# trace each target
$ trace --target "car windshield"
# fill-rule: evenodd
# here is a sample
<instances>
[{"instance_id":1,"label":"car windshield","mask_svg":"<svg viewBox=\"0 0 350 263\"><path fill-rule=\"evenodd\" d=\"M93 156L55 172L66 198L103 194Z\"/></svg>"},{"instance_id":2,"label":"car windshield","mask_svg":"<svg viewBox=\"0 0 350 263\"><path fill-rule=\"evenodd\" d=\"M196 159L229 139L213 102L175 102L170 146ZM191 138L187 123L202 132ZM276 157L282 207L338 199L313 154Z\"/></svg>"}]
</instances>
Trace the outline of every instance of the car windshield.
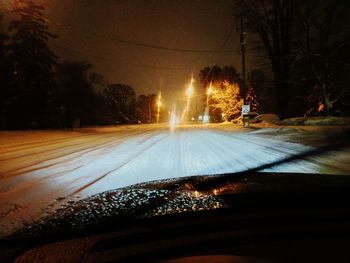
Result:
<instances>
[{"instance_id":1,"label":"car windshield","mask_svg":"<svg viewBox=\"0 0 350 263\"><path fill-rule=\"evenodd\" d=\"M186 185L179 186L178 180L192 178L196 179L224 175L231 178L243 173L298 174L305 177L317 174L326 175L350 175L350 150L347 136L350 120L350 60L349 1L315 0L305 1L205 0L0 0L0 238L29 227L50 216L66 212L69 205L87 202L95 208L106 200L118 202L117 214L129 211L140 205L152 207L154 216L161 210L153 201L153 195L164 196L169 192L163 186L187 189L186 195L208 202L204 206L189 204L183 210L171 207L172 198L168 196L162 204L162 211L180 212L222 208L224 204L216 197L225 187L204 194ZM161 189L156 193L148 187L151 181ZM125 200L125 188L134 203ZM245 174L243 180L249 180L249 174ZM86 221L94 219L84 215Z\"/></svg>"}]
</instances>

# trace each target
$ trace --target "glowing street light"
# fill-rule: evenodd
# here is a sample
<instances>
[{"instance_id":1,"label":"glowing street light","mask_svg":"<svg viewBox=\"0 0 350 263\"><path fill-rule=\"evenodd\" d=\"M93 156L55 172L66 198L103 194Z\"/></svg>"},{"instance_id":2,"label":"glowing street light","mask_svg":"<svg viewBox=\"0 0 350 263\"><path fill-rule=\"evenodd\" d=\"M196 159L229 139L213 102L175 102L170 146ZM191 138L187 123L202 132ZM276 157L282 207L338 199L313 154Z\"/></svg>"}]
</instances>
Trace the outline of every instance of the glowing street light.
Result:
<instances>
[{"instance_id":1,"label":"glowing street light","mask_svg":"<svg viewBox=\"0 0 350 263\"><path fill-rule=\"evenodd\" d=\"M207 95L210 96L213 92L212 84L210 82L210 85L207 90Z\"/></svg>"},{"instance_id":2,"label":"glowing street light","mask_svg":"<svg viewBox=\"0 0 350 263\"><path fill-rule=\"evenodd\" d=\"M187 89L186 92L189 98L190 97L193 95L193 90L192 81L191 83Z\"/></svg>"},{"instance_id":3,"label":"glowing street light","mask_svg":"<svg viewBox=\"0 0 350 263\"><path fill-rule=\"evenodd\" d=\"M186 106L183 112L181 117L181 121L183 121L185 118L188 119L190 118L190 112L191 96L192 96L194 91L193 86L194 79L192 75L190 82L190 83L186 90L187 97L187 101Z\"/></svg>"},{"instance_id":4,"label":"glowing street light","mask_svg":"<svg viewBox=\"0 0 350 263\"><path fill-rule=\"evenodd\" d=\"M190 98L192 96L193 92L193 87L191 86L189 86L186 91L187 94Z\"/></svg>"},{"instance_id":5,"label":"glowing street light","mask_svg":"<svg viewBox=\"0 0 350 263\"><path fill-rule=\"evenodd\" d=\"M186 91L186 92L189 98L190 97L193 95L193 83L194 79L192 75L190 83Z\"/></svg>"}]
</instances>

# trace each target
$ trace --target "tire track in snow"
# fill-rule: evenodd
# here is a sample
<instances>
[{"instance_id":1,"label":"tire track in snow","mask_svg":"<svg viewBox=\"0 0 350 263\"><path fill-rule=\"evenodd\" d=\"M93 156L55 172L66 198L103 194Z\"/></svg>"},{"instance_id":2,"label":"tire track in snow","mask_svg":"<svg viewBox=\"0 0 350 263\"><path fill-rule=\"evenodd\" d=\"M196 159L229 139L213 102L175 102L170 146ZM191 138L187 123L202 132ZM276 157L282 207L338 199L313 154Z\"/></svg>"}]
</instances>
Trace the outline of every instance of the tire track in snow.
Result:
<instances>
[{"instance_id":1,"label":"tire track in snow","mask_svg":"<svg viewBox=\"0 0 350 263\"><path fill-rule=\"evenodd\" d=\"M75 171L81 168L90 163L90 162L80 165L82 163L78 161L79 165L69 169L66 169L66 165L70 163L70 161L75 160L84 156L84 155L93 153L99 150L110 149L117 147L122 144L124 140L140 135L141 134L133 134L119 137L117 141L107 142L103 145L96 146L94 149L90 149L86 150L82 153L80 151L73 153L79 155L69 156L64 156L69 158L65 158L58 162L38 168L34 168L29 171L21 172L13 181L12 179L12 184L6 183L6 180L11 180L11 177L6 179L2 180L2 184L0 186L0 194L10 191L12 186L13 189L15 186L17 191L24 189L26 185L32 186L33 184L38 183L47 179L52 178L59 179L60 176L64 176L68 173ZM60 172L54 172L40 178L36 180L32 180L38 175L40 170L44 170L50 168L55 168L53 167L58 166L64 169ZM150 138L155 135L149 131L146 135L144 132L142 137ZM103 155L96 153L97 157L95 158L100 158L107 154L108 156L109 152L104 152ZM18 177L23 177L23 182L18 182L20 178ZM29 182L24 179L28 178ZM45 162L49 160L43 161Z\"/></svg>"},{"instance_id":2,"label":"tire track in snow","mask_svg":"<svg viewBox=\"0 0 350 263\"><path fill-rule=\"evenodd\" d=\"M3 176L5 172L6 173L11 171L15 169L14 168L10 168L12 164L12 166L18 166L18 162L21 166L16 168L17 169L24 168L39 164L39 163L47 161L47 156L42 155L43 151L37 153L36 154L40 160L33 160L33 155L34 153L30 155L31 159L26 158L22 158L22 160L20 160L20 158L13 159L17 162L15 163L11 160L7 162L2 162L1 159L1 155L0 158L0 176ZM61 150L60 149L61 154L57 156L57 149L59 149L60 148L52 149L51 150L53 157L48 159L55 159L67 155L66 148L67 150L67 145L63 145ZM158 129L157 127L151 127L144 128L140 130L134 129L132 130L133 134L128 134L131 136L139 134L143 134L143 133ZM84 143L79 143L79 145L81 145L82 150L86 149L91 148L91 141L84 141ZM109 136L111 138L112 138L120 136L120 133L114 133ZM101 135L98 135L101 141L109 137L104 136L105 137L101 137ZM126 136L124 131L124 136ZM104 135L103 133L102 136Z\"/></svg>"},{"instance_id":3,"label":"tire track in snow","mask_svg":"<svg viewBox=\"0 0 350 263\"><path fill-rule=\"evenodd\" d=\"M141 155L146 151L153 147L160 142L166 138L167 137L166 135L162 137L149 145L146 145L146 147L142 148L137 152L133 155L128 158L128 160L121 164L117 167L100 176L87 184L81 187L75 191L69 196L74 195L80 192L109 175L127 165L131 162L136 158Z\"/></svg>"},{"instance_id":4,"label":"tire track in snow","mask_svg":"<svg viewBox=\"0 0 350 263\"><path fill-rule=\"evenodd\" d=\"M238 161L247 167L239 170L235 170L236 173L248 169L253 169L263 165L284 159L311 149L313 149L313 147L291 142L285 142L269 138L258 138L249 134L231 134L220 131L219 134L223 135L233 141L236 140L241 146L240 152L241 156L239 156L232 161L240 160L242 161ZM311 173L320 173L320 166L312 162L303 160L299 160L297 161L283 164L263 171L270 172L288 172ZM246 150L241 143L243 142L252 149L249 154L244 154ZM225 141L220 137L221 142ZM225 140L229 144L229 140ZM231 170L226 172L232 172ZM226 147L222 149L225 150Z\"/></svg>"},{"instance_id":5,"label":"tire track in snow","mask_svg":"<svg viewBox=\"0 0 350 263\"><path fill-rule=\"evenodd\" d=\"M4 219L0 218L0 233L4 232L5 227L11 230L13 221L19 227L24 219L27 222L41 217L51 203L58 205L68 200L54 200L59 197L75 199L77 195L85 197L107 190L132 184L136 182L148 181L186 176L225 173L241 171L268 163L302 151L308 146L269 138L259 135L253 135L242 130L231 132L226 132L220 128L210 128L191 126L178 127L174 133L164 132L169 129L151 127L140 128L138 136L134 129L127 130L111 134L119 138L120 143L101 140L105 145L98 145L91 143L91 137L87 137L84 146L89 145L90 149L79 149L75 147L76 152L66 155L60 155L47 163L42 160L37 168L21 177L20 174L14 177L13 185L16 189L0 196L1 203L0 211L11 211ZM285 172L297 168L299 173L317 170L319 163L315 162L315 166L302 163L281 166L277 171ZM22 180L29 180L21 189L17 188ZM58 162L46 168L41 165L52 164L49 162ZM14 204L22 208L13 210ZM6 181L0 178L0 186ZM129 132L130 137L124 135ZM343 162L349 160L344 157ZM80 138L72 138L73 141ZM97 136L106 136L103 134Z\"/></svg>"},{"instance_id":6,"label":"tire track in snow","mask_svg":"<svg viewBox=\"0 0 350 263\"><path fill-rule=\"evenodd\" d=\"M40 155L44 153L47 153L52 151L57 152L57 150L65 149L65 148L77 146L81 145L85 145L89 146L91 143L95 143L101 140L117 136L117 134L110 134L112 135L104 136L102 137L97 135L91 136L92 138L91 139L93 140L86 141L84 137L83 139L80 135L78 138L74 138L66 141L72 141L72 143L68 144L63 144L62 146L62 142L59 142L54 144L46 145L44 144L46 149L49 146L57 145L60 146L56 148L52 148L44 150L41 149L41 145L37 147L37 151L33 150L33 148L29 148L29 152L25 154L19 155L15 153L20 152L22 152L22 149L16 150L18 151L12 152L16 155L10 157L4 158L5 157L2 157L7 155L7 153L3 154L0 158L1 161L5 161L13 159L24 158L29 156L33 156L33 154ZM77 140L81 140L83 142L77 142Z\"/></svg>"},{"instance_id":7,"label":"tire track in snow","mask_svg":"<svg viewBox=\"0 0 350 263\"><path fill-rule=\"evenodd\" d=\"M333 159L331 162L327 156L333 157L334 153L327 153L326 156L312 156L302 160L297 160L279 165L275 167L263 170L261 171L270 172L279 172L285 169L296 172L314 173L343 174L347 174L349 171L346 165L346 161L342 163L340 159L335 163ZM255 133L248 133L244 134L237 134L237 138L239 138L243 141L250 142L268 149L282 153L284 155L281 159L287 158L297 154L300 154L306 151L314 150L316 148L310 145L306 145L291 141L283 141L279 139L276 139L265 137L262 138L255 135ZM230 137L235 136L225 131L218 131L225 136ZM345 153L350 151L335 151L338 153ZM296 134L288 134L288 136L292 136ZM274 145L273 147L270 145ZM339 167L346 167L342 168Z\"/></svg>"},{"instance_id":8,"label":"tire track in snow","mask_svg":"<svg viewBox=\"0 0 350 263\"><path fill-rule=\"evenodd\" d=\"M66 170L56 173L49 173L45 176L37 180L32 180L28 182L24 182L21 186L19 183L15 182L14 184L15 188L6 190L2 189L2 192L0 194L0 199L2 195L7 195L18 196L20 192L22 196L23 195L26 188L27 189L31 190L35 185L39 184L44 181L51 178L55 181L57 181L62 177L68 177L69 173L71 172L75 172L80 169L87 165L91 164L91 160L89 160L91 159L85 160L85 163L81 165L81 161L79 160L76 162L80 165L77 168L76 166L70 169L65 169L65 165L61 167ZM134 138L137 139L142 140L141 142L137 142L135 143L139 145L146 144L148 140L151 140L155 135L156 137L157 133L153 133L148 135L143 134L142 138ZM81 179L81 174L80 176L78 171L77 173L74 173L76 176L79 175L76 179L70 181L70 184L74 184ZM98 155L94 161L98 161L98 158L103 159L102 155L98 154ZM105 155L109 155L109 152L105 153L103 154ZM116 148L114 148L114 150L119 150ZM27 174L25 174L25 176L30 176ZM55 182L51 182L52 185ZM4 184L2 182L2 188ZM115 146L119 146L119 143L118 145ZM133 137L135 136L134 134ZM149 146L144 146L147 147Z\"/></svg>"},{"instance_id":9,"label":"tire track in snow","mask_svg":"<svg viewBox=\"0 0 350 263\"><path fill-rule=\"evenodd\" d=\"M29 185L24 189L16 189L9 193L0 193L0 200L16 200L16 203L21 203L21 209L16 212L24 216L17 216L13 212L0 219L0 225L2 225L2 221L13 222L13 226L22 224L22 221L28 223L32 222L32 218L39 218L43 212L37 208L39 203L42 207L46 207L58 196L65 196L65 199L73 196L81 190L75 188L75 192L71 192L68 194L63 194L68 192L64 187L58 186L56 190L46 188L39 185ZM153 138L158 136L160 131L156 131L148 136L142 135L136 143L138 146L142 147L138 152L131 156L128 156L127 160L113 170L116 170L131 161L134 157L143 152L149 147L151 147L166 137L163 136L155 141L148 143ZM83 189L101 179L97 178L79 188ZM69 182L69 185L75 185L81 181L80 175L77 179ZM5 214L6 207L2 205L0 212L3 216ZM98 177L102 178L107 176L111 171ZM51 185L56 186L55 182L51 182ZM60 203L64 201L57 201L56 206ZM62 172L61 176L65 176L67 174ZM35 188L42 190L40 191L35 191ZM60 176L55 176L56 180ZM25 190L29 190L29 192Z\"/></svg>"},{"instance_id":10,"label":"tire track in snow","mask_svg":"<svg viewBox=\"0 0 350 263\"><path fill-rule=\"evenodd\" d=\"M146 143L151 139L160 134L153 134L153 136L148 138L149 139L144 140L140 143L138 143L142 148L132 155L127 158L129 159L118 166L118 167L102 175L90 182L75 190L75 191L68 194L63 194L67 192L63 187L61 191L54 191L56 192L49 191L49 195L44 195L42 199L48 198L47 199L51 200L58 196L65 196L65 199L73 196L79 193L79 192L107 176L114 171L126 165L131 161L137 156L143 153L147 149L152 147L167 136L163 136L155 141L148 144ZM33 196L31 196L32 200L28 201L26 206L26 204L22 202L21 205L22 208L20 212L22 213L25 212L26 216L32 212L27 212L34 210L32 206L36 206L35 202L32 204ZM75 185L82 179L79 176L78 178L69 183ZM11 195L18 196L19 192L18 194L17 188L15 191L10 194ZM4 194L0 194L0 199L3 199ZM5 199L11 200L7 192L7 198ZM36 193L36 195L42 196L42 193ZM22 192L21 196L25 195L22 188ZM48 200L47 205L51 202ZM8 218L4 217L3 219L5 220ZM59 201L60 202L62 203L64 201ZM32 187L28 187L29 189ZM54 205L57 206L57 204ZM13 217L13 215L10 216Z\"/></svg>"},{"instance_id":11,"label":"tire track in snow","mask_svg":"<svg viewBox=\"0 0 350 263\"><path fill-rule=\"evenodd\" d=\"M42 146L46 146L60 144L65 141L75 140L77 138L86 137L84 136L88 136L92 137L97 135L95 134L85 134L77 133L79 134L75 134L75 136L65 136L61 138L52 138L48 140L39 140L34 142L20 143L14 145L2 146L0 149L0 154L5 153L9 153L19 151L26 150L28 149L33 150L33 148L39 148Z\"/></svg>"},{"instance_id":12,"label":"tire track in snow","mask_svg":"<svg viewBox=\"0 0 350 263\"><path fill-rule=\"evenodd\" d=\"M37 171L43 169L49 168L55 165L59 165L60 164L65 163L67 158L79 158L85 154L93 152L97 150L109 147L120 143L120 141L142 134L145 132L140 132L132 134L127 134L121 137L116 137L116 135L100 138L99 141L108 139L108 141L97 145L93 147L89 146L90 142L86 142L83 148L78 150L73 148L72 151L67 154L63 154L49 158L46 157L46 159L38 161L34 163L11 170L5 173L0 173L1 178L5 178L31 172ZM37 168L27 169L28 168L39 165L43 163L49 162L55 160L60 159L63 158L63 160L58 161L51 164L44 165ZM61 148L69 148L71 146L65 146ZM109 141L114 138L116 138L116 141ZM58 152L53 149L52 151L56 154ZM40 155L45 152L42 152L37 154ZM62 149L63 153L66 149ZM99 140L95 140L96 143Z\"/></svg>"},{"instance_id":13,"label":"tire track in snow","mask_svg":"<svg viewBox=\"0 0 350 263\"><path fill-rule=\"evenodd\" d=\"M223 173L240 172L249 169L255 168L268 163L285 158L293 154L300 153L301 149L306 150L301 144L284 143L289 146L294 146L288 151L280 151L281 146L284 142L273 140L267 141L274 146L265 147L267 146L264 144L259 144L243 138L246 135L237 133L231 135L215 131L203 131L198 133L198 136L202 136L203 140L208 144L208 149L214 153L213 156L221 156L221 166L219 161L218 163L216 172ZM309 168L313 168L309 164ZM224 137L221 135L227 135Z\"/></svg>"}]
</instances>

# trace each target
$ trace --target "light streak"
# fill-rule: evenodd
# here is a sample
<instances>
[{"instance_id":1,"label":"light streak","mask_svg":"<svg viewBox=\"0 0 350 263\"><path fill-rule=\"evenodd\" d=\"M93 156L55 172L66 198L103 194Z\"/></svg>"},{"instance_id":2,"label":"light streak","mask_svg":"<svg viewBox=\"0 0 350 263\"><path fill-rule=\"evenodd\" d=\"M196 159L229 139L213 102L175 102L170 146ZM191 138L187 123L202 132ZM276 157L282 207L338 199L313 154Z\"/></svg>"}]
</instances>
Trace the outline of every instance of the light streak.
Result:
<instances>
[{"instance_id":1,"label":"light streak","mask_svg":"<svg viewBox=\"0 0 350 263\"><path fill-rule=\"evenodd\" d=\"M173 103L172 108L170 115L169 123L170 131L173 132L174 132L176 128L179 121L177 116L176 113L176 104L174 104Z\"/></svg>"}]
</instances>

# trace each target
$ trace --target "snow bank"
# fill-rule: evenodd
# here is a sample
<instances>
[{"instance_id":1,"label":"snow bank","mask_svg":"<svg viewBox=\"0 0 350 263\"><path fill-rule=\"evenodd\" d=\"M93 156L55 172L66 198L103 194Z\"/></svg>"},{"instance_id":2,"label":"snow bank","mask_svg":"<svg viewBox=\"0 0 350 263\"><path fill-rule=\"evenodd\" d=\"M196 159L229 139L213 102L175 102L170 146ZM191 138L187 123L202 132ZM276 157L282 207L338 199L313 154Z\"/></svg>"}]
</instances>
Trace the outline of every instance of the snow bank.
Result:
<instances>
[{"instance_id":1,"label":"snow bank","mask_svg":"<svg viewBox=\"0 0 350 263\"><path fill-rule=\"evenodd\" d=\"M294 117L296 118L291 118L282 120L280 123L282 125L322 125L320 126L329 125L347 125L349 124L349 120L345 118L339 117Z\"/></svg>"},{"instance_id":2,"label":"snow bank","mask_svg":"<svg viewBox=\"0 0 350 263\"><path fill-rule=\"evenodd\" d=\"M263 115L259 115L256 117L255 118L257 121L269 123L274 124L278 124L279 122L279 117L275 114L261 114Z\"/></svg>"}]
</instances>

